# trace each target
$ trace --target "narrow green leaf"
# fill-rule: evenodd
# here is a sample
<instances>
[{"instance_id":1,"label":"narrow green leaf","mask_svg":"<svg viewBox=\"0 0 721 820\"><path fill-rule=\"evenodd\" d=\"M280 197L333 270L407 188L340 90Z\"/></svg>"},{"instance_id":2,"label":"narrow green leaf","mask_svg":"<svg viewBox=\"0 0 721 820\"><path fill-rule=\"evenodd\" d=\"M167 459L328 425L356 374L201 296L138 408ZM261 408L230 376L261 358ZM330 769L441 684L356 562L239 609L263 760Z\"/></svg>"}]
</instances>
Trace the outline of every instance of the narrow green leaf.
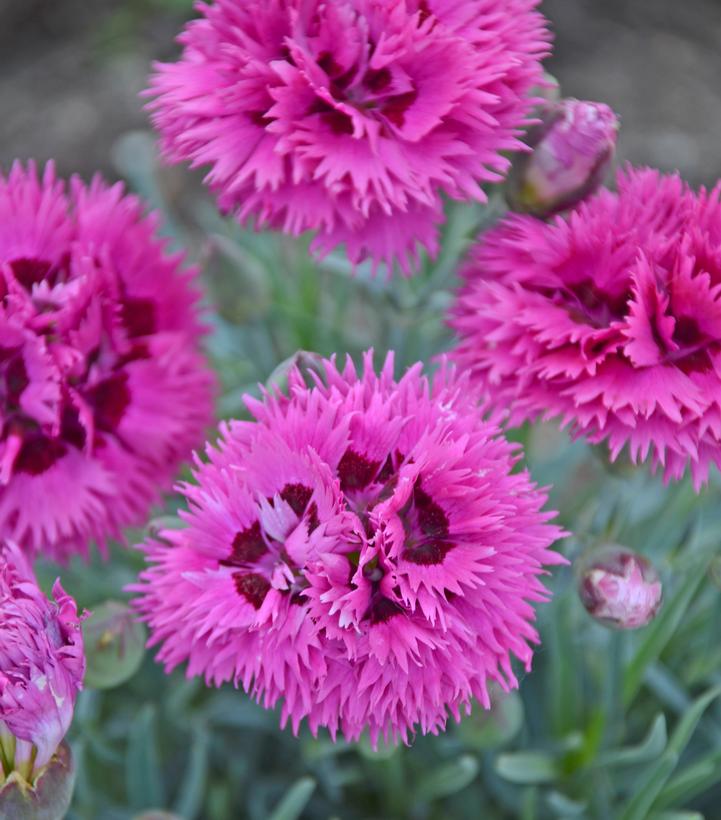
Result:
<instances>
[{"instance_id":1,"label":"narrow green leaf","mask_svg":"<svg viewBox=\"0 0 721 820\"><path fill-rule=\"evenodd\" d=\"M193 734L193 741L188 761L178 797L175 803L174 811L185 820L192 820L199 815L201 810L206 786L209 762L209 736L203 729L196 729Z\"/></svg>"},{"instance_id":2,"label":"narrow green leaf","mask_svg":"<svg viewBox=\"0 0 721 820\"><path fill-rule=\"evenodd\" d=\"M645 777L638 781L633 795L626 805L618 820L646 820L653 802L677 764L678 760L678 754L668 750L650 770Z\"/></svg>"},{"instance_id":3,"label":"narrow green leaf","mask_svg":"<svg viewBox=\"0 0 721 820\"><path fill-rule=\"evenodd\" d=\"M694 595L705 576L705 566L689 574L669 601L665 603L656 619L647 627L642 641L635 655L626 668L623 684L623 705L628 707L640 689L647 667L658 659L679 625Z\"/></svg>"},{"instance_id":4,"label":"narrow green leaf","mask_svg":"<svg viewBox=\"0 0 721 820\"><path fill-rule=\"evenodd\" d=\"M686 689L681 683L665 665L658 663L648 667L644 680L646 685L662 703L670 708L677 714L681 715L685 714L692 704L692 698L687 693ZM721 744L721 728L715 719L710 716L701 724L700 729L715 748Z\"/></svg>"},{"instance_id":5,"label":"narrow green leaf","mask_svg":"<svg viewBox=\"0 0 721 820\"><path fill-rule=\"evenodd\" d=\"M580 665L577 655L577 645L574 639L574 626L572 620L572 613L577 603L575 596L571 598L570 594L561 595L553 605L554 609L547 613L547 650L549 654L551 681L548 691L551 721L554 733L559 736L564 735L578 728L583 710L582 698L583 687L579 685L578 672Z\"/></svg>"},{"instance_id":6,"label":"narrow green leaf","mask_svg":"<svg viewBox=\"0 0 721 820\"><path fill-rule=\"evenodd\" d=\"M510 782L521 784L537 784L551 782L559 776L559 769L557 760L549 754L540 752L518 752L502 754L496 759L495 768L499 775Z\"/></svg>"},{"instance_id":7,"label":"narrow green leaf","mask_svg":"<svg viewBox=\"0 0 721 820\"><path fill-rule=\"evenodd\" d=\"M618 820L645 820L652 806L666 784L705 710L715 698L721 694L721 687L717 686L711 689L695 700L681 719L672 733L666 750L659 761L647 767L646 773L639 778L633 795Z\"/></svg>"},{"instance_id":8,"label":"narrow green leaf","mask_svg":"<svg viewBox=\"0 0 721 820\"><path fill-rule=\"evenodd\" d=\"M680 755L683 751L688 743L701 717L712 701L721 695L721 686L715 686L695 700L683 716L672 733L671 738L668 745L668 749L675 752Z\"/></svg>"},{"instance_id":9,"label":"narrow green leaf","mask_svg":"<svg viewBox=\"0 0 721 820\"><path fill-rule=\"evenodd\" d=\"M309 801L316 787L316 781L309 777L303 777L296 781L270 815L269 820L297 820L303 810Z\"/></svg>"},{"instance_id":10,"label":"narrow green leaf","mask_svg":"<svg viewBox=\"0 0 721 820\"><path fill-rule=\"evenodd\" d=\"M596 767L631 765L650 761L660 756L666 747L667 735L666 720L664 714L659 713L654 720L645 738L638 744L604 752L598 758L594 765Z\"/></svg>"},{"instance_id":11,"label":"narrow green leaf","mask_svg":"<svg viewBox=\"0 0 721 820\"><path fill-rule=\"evenodd\" d=\"M582 733L572 733L565 742L572 741L577 734L579 743L569 746L561 761L561 768L565 774L570 774L587 766L596 759L603 738L604 730L607 726L605 714L598 708L592 712Z\"/></svg>"},{"instance_id":12,"label":"narrow green leaf","mask_svg":"<svg viewBox=\"0 0 721 820\"><path fill-rule=\"evenodd\" d=\"M427 776L417 787L416 796L420 802L429 801L457 793L468 786L478 774L479 766L477 759L470 755L462 755L456 760L444 766Z\"/></svg>"},{"instance_id":13,"label":"narrow green leaf","mask_svg":"<svg viewBox=\"0 0 721 820\"><path fill-rule=\"evenodd\" d=\"M687 766L671 778L664 788L655 804L657 808L664 808L675 805L682 805L706 791L721 780L721 749L709 754Z\"/></svg>"},{"instance_id":14,"label":"narrow green leaf","mask_svg":"<svg viewBox=\"0 0 721 820\"><path fill-rule=\"evenodd\" d=\"M160 769L155 730L156 710L152 704L146 704L141 709L129 727L126 757L126 787L129 807L135 810L165 805L164 786Z\"/></svg>"},{"instance_id":15,"label":"narrow green leaf","mask_svg":"<svg viewBox=\"0 0 721 820\"><path fill-rule=\"evenodd\" d=\"M693 811L685 811L681 810L677 811L669 811L655 812L649 816L649 820L704 820L704 816L700 813Z\"/></svg>"},{"instance_id":16,"label":"narrow green leaf","mask_svg":"<svg viewBox=\"0 0 721 820\"><path fill-rule=\"evenodd\" d=\"M647 667L644 678L646 686L662 703L677 713L683 713L691 703L691 698L683 687L666 666L660 663L653 663Z\"/></svg>"},{"instance_id":17,"label":"narrow green leaf","mask_svg":"<svg viewBox=\"0 0 721 820\"><path fill-rule=\"evenodd\" d=\"M524 791L524 795L522 800L520 820L537 820L538 814L538 789L534 786L529 786Z\"/></svg>"},{"instance_id":18,"label":"narrow green leaf","mask_svg":"<svg viewBox=\"0 0 721 820\"><path fill-rule=\"evenodd\" d=\"M553 812L555 817L560 818L582 818L587 817L587 804L584 802L573 800L560 792L556 791L551 791L546 798L546 802Z\"/></svg>"},{"instance_id":19,"label":"narrow green leaf","mask_svg":"<svg viewBox=\"0 0 721 820\"><path fill-rule=\"evenodd\" d=\"M176 724L187 725L187 715L193 711L193 700L204 688L202 679L196 677L192 678L174 681L163 703L163 713L171 717Z\"/></svg>"}]
</instances>

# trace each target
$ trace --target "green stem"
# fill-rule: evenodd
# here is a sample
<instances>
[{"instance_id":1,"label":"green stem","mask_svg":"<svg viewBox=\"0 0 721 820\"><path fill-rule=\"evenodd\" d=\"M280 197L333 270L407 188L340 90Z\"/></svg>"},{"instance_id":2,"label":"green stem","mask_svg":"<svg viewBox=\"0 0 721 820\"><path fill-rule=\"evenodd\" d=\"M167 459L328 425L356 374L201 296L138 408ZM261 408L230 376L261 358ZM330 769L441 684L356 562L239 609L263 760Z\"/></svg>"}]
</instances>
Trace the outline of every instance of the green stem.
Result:
<instances>
[{"instance_id":1,"label":"green stem","mask_svg":"<svg viewBox=\"0 0 721 820\"><path fill-rule=\"evenodd\" d=\"M604 692L605 729L602 744L604 749L610 748L618 744L622 739L624 732L624 712L622 700L622 686L623 660L625 644L625 635L619 631L613 631L609 637Z\"/></svg>"},{"instance_id":2,"label":"green stem","mask_svg":"<svg viewBox=\"0 0 721 820\"><path fill-rule=\"evenodd\" d=\"M387 759L376 764L384 785L385 797L384 803L390 810L392 818L399 820L407 815L408 803L405 785L405 778L403 764L403 749L399 750Z\"/></svg>"}]
</instances>

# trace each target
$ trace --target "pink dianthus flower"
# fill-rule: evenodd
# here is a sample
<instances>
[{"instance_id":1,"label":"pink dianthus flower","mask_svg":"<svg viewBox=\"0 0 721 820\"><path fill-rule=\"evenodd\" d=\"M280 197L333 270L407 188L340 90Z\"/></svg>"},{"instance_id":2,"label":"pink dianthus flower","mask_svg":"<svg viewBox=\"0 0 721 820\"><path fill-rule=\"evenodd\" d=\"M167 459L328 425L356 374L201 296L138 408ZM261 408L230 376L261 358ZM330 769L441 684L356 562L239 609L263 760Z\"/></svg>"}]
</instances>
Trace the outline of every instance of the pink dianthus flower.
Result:
<instances>
[{"instance_id":1,"label":"pink dianthus flower","mask_svg":"<svg viewBox=\"0 0 721 820\"><path fill-rule=\"evenodd\" d=\"M195 270L181 270L181 255L165 253L165 242L156 237L157 218L144 217L140 201L124 194L121 185L108 187L97 177L88 188L74 177L67 192L49 164L40 179L33 164L26 169L17 163L7 177L0 175L0 537L12 538L27 550L65 560L73 551L86 554L92 538L103 548L106 538L118 536L123 527L141 522L162 488L169 487L180 463L196 445L211 417L212 377L199 350L200 326L196 309Z\"/></svg>"},{"instance_id":2,"label":"pink dianthus flower","mask_svg":"<svg viewBox=\"0 0 721 820\"><path fill-rule=\"evenodd\" d=\"M481 239L463 272L465 280L451 319L461 338L453 357L470 374L475 386L498 406L509 407L511 425L538 418L557 418L593 443L607 441L613 461L626 445L634 464L650 456L653 470L661 466L666 480L681 478L688 466L697 489L707 478L710 464L721 465L721 217L720 188L695 194L676 176L629 168L618 175L618 193L604 190L566 217L546 223L529 216L511 216Z\"/></svg>"},{"instance_id":3,"label":"pink dianthus flower","mask_svg":"<svg viewBox=\"0 0 721 820\"><path fill-rule=\"evenodd\" d=\"M457 720L473 697L489 707L488 682L494 679L504 690L517 685L511 654L529 670L535 641L533 603L548 598L539 578L547 565L564 561L550 547L562 530L547 523L554 513L540 511L547 497L532 484L527 473L512 471L519 456L493 424L483 421L465 383L444 367L430 383L417 364L396 382L391 355L378 376L369 353L359 376L350 360L340 372L332 360L324 362L325 376L308 389L297 369L291 373L288 393L246 400L255 421L225 423L218 447L208 447L208 463L197 463L197 484L180 487L189 501L185 530L168 530L143 545L150 565L142 574L135 606L151 627L151 640L168 670L188 660L188 675L203 675L208 683L235 682L269 708L282 700L282 723L290 720L295 732L304 717L315 734L321 725L354 741L367 728L372 741L407 739L416 730L437 733L451 713Z\"/></svg>"},{"instance_id":4,"label":"pink dianthus flower","mask_svg":"<svg viewBox=\"0 0 721 820\"><path fill-rule=\"evenodd\" d=\"M436 253L443 194L456 199L485 201L482 184L500 179L510 164L501 153L520 149L518 138L528 120L530 88L542 81L540 61L548 51L549 34L533 0L217 0L197 5L203 17L189 23L179 39L185 50L177 63L157 65L150 92L155 98L150 107L168 159L211 167L207 179L223 210L234 213L241 223L254 216L256 225L276 228L295 235L308 230L317 232L312 247L323 255L342 241L353 264L370 257L374 264L396 262L407 275L417 263L418 244Z\"/></svg>"},{"instance_id":5,"label":"pink dianthus flower","mask_svg":"<svg viewBox=\"0 0 721 820\"><path fill-rule=\"evenodd\" d=\"M39 588L29 564L19 548L10 542L0 542L0 737L7 776L13 768L31 783L35 776L52 758L71 723L77 694L82 687L85 665L82 635L75 601L63 591L58 580L53 587L54 602L49 601Z\"/></svg>"}]
</instances>

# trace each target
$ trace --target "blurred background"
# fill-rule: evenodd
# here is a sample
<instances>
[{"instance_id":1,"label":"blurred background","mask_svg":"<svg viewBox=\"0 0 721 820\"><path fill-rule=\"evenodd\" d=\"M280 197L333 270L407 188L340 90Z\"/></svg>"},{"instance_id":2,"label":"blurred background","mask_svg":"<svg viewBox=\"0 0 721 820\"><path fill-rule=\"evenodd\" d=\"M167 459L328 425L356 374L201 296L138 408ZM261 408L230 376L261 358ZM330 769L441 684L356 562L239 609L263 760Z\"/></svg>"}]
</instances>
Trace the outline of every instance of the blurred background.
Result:
<instances>
[{"instance_id":1,"label":"blurred background","mask_svg":"<svg viewBox=\"0 0 721 820\"><path fill-rule=\"evenodd\" d=\"M721 528L721 483L716 475L709 490L698 499L687 481L666 490L643 470L609 469L606 459L548 426L517 432L536 482L554 486L548 507L561 510L560 522L579 537L564 542L563 550L571 560L600 542L613 541L643 552L654 561L664 580L665 605L654 624L633 634L610 633L590 620L577 598L572 569L559 569L550 581L555 599L538 610L542 644L519 694L496 698L493 713L479 711L438 738L418 738L411 748L373 750L278 731L278 719L229 687L214 692L177 671L167 678L143 648L144 634L115 603L143 565L139 553L114 547L110 562L75 563L61 571L65 588L94 613L86 638L90 669L70 737L79 772L71 820L139 820L149 808L169 810L183 820L336 820L555 820L562 818L613 820L715 820L721 816L721 708L706 708L721 690L721 655L718 638L721 596L706 572ZM242 231L219 216L198 175L157 166L152 135L139 98L153 59L172 59L178 51L173 39L192 12L192 0L0 0L0 167L17 158L56 159L61 175L102 173L122 179L164 213L166 231L202 263L213 311L209 354L222 382L218 413L229 416L243 413L242 397L296 349L330 352L396 349L398 366L430 359L450 342L443 316L452 296L455 268L476 229L502 209L496 194L487 209L451 206L440 258L410 281L372 281L362 274L352 279L340 254L317 264L308 257L305 241ZM555 32L555 52L548 65L566 95L608 102L622 117L619 158L681 172L692 184L713 183L721 176L721 2L714 0L546 0L542 6ZM47 564L39 570L46 589L59 570ZM171 498L157 516L171 514L179 500ZM145 531L128 533L130 544L143 540Z\"/></svg>"},{"instance_id":2,"label":"blurred background","mask_svg":"<svg viewBox=\"0 0 721 820\"><path fill-rule=\"evenodd\" d=\"M97 169L116 176L111 148L120 134L148 126L137 95L143 89L151 59L171 58L177 50L172 41L182 21L190 15L190 0L0 0L0 165L16 157L56 158L63 174L75 170L87 176ZM541 4L555 31L555 54L548 64L567 95L607 101L622 117L619 156L634 162L651 164L666 170L677 169L692 183L715 181L721 174L721 152L718 148L721 131L721 3L714 0L546 0Z\"/></svg>"}]
</instances>

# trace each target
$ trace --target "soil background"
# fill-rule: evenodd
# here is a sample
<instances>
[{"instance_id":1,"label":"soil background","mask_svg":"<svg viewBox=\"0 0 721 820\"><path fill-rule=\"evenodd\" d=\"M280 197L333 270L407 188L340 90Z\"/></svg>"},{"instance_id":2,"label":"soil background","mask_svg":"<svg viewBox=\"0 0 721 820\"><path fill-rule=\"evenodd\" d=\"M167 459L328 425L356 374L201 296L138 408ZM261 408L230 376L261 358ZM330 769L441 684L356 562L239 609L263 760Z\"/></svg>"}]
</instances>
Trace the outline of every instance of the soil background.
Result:
<instances>
[{"instance_id":1,"label":"soil background","mask_svg":"<svg viewBox=\"0 0 721 820\"><path fill-rule=\"evenodd\" d=\"M13 158L55 158L62 174L77 171L87 177L97 168L110 177L117 176L113 160L113 147L126 132L149 127L139 96L153 59L170 59L178 51L172 40L192 11L188 0L0 0L0 165L6 168ZM691 183L713 183L721 174L721 0L545 0L542 7L552 23L556 44L547 68L558 77L565 95L607 101L622 117L619 158L668 170L678 168Z\"/></svg>"}]
</instances>

